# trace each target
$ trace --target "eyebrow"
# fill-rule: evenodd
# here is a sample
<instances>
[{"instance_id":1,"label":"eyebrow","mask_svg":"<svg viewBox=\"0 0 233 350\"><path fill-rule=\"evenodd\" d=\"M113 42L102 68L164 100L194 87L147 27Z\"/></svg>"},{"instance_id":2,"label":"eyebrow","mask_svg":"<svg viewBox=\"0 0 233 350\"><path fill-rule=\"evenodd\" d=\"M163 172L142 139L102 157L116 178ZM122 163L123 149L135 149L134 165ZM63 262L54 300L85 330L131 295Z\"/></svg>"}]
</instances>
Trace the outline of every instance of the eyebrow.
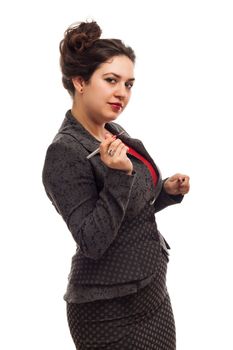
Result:
<instances>
[{"instance_id":1,"label":"eyebrow","mask_svg":"<svg viewBox=\"0 0 233 350\"><path fill-rule=\"evenodd\" d=\"M117 74L112 72L108 72L108 73L103 74L103 76L108 75L113 75L118 78L121 78L121 76ZM130 78L128 79L126 80L128 81L135 81L135 78Z\"/></svg>"}]
</instances>

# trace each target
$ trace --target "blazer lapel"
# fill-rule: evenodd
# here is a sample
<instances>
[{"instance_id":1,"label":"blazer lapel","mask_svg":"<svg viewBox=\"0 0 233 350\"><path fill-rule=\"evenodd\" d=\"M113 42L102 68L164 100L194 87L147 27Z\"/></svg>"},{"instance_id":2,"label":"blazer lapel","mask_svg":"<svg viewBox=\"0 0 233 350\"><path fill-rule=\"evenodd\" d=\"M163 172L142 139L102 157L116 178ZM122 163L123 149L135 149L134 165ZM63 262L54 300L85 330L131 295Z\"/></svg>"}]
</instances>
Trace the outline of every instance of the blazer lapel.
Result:
<instances>
[{"instance_id":1,"label":"blazer lapel","mask_svg":"<svg viewBox=\"0 0 233 350\"><path fill-rule=\"evenodd\" d=\"M59 134L67 134L71 136L77 140L88 152L92 152L100 146L100 142L93 137L73 116L70 110L66 114L65 118L59 130ZM155 170L158 176L159 182L161 181L161 174L159 169L147 151L145 147L142 142L138 139L130 137L126 131L125 133L119 136L119 137L125 144L134 149L144 157L151 163ZM111 133L116 135L120 133L123 129L116 123L110 122L112 123L106 123L106 129L110 131Z\"/></svg>"},{"instance_id":2,"label":"blazer lapel","mask_svg":"<svg viewBox=\"0 0 233 350\"><path fill-rule=\"evenodd\" d=\"M159 169L147 151L143 143L138 139L132 138L124 134L123 134L119 136L119 137L125 144L134 149L146 159L150 162L159 176L161 175Z\"/></svg>"},{"instance_id":3,"label":"blazer lapel","mask_svg":"<svg viewBox=\"0 0 233 350\"><path fill-rule=\"evenodd\" d=\"M133 148L151 163L154 168L157 169L157 167L153 160L150 156L142 142L138 139L130 137L126 131L125 133L119 136L119 140L120 139L127 145L132 148ZM107 123L106 126L107 129L114 134L116 134L122 131L123 130L118 124L114 123Z\"/></svg>"},{"instance_id":4,"label":"blazer lapel","mask_svg":"<svg viewBox=\"0 0 233 350\"><path fill-rule=\"evenodd\" d=\"M93 152L95 149L99 147L100 143L100 142L93 137L72 115L70 109L66 114L66 116L59 130L59 134L67 134L71 136L76 139L79 143L81 143L84 148L89 152Z\"/></svg>"},{"instance_id":5,"label":"blazer lapel","mask_svg":"<svg viewBox=\"0 0 233 350\"><path fill-rule=\"evenodd\" d=\"M125 140L126 144L133 148L146 159L150 162L158 176L156 187L153 187L154 191L154 197L153 202L157 198L162 188L163 183L162 182L162 176L160 170L151 157L147 151L145 147L141 141L137 139L130 139L130 142L128 143L127 144L128 140Z\"/></svg>"},{"instance_id":6,"label":"blazer lapel","mask_svg":"<svg viewBox=\"0 0 233 350\"><path fill-rule=\"evenodd\" d=\"M154 189L154 200L156 199L160 192L162 188L163 183L162 182L162 176L160 170L151 157L143 144L139 139L133 138L128 135L126 131L125 133L119 136L119 140L120 139L128 146L132 148L140 154L151 163L157 174L158 178L157 184L155 188ZM109 123L105 125L107 129L114 134L116 134L122 131L122 129L118 124L114 123Z\"/></svg>"}]
</instances>

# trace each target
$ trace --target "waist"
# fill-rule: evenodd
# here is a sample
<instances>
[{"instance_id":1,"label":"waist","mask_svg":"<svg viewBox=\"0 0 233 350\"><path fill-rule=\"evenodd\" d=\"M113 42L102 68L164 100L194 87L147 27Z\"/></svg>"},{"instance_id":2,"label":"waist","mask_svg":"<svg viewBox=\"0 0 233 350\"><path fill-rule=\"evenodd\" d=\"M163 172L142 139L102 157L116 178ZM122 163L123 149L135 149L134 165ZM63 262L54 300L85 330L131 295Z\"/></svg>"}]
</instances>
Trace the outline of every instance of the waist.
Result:
<instances>
[{"instance_id":1,"label":"waist","mask_svg":"<svg viewBox=\"0 0 233 350\"><path fill-rule=\"evenodd\" d=\"M167 291L166 286L167 259L164 254L161 254L159 261L157 263L157 268L154 274L141 280L135 281L128 283L119 284L113 285L84 285L69 283L67 289L66 293L63 299L69 303L84 303L99 300L104 300L122 297L128 295L134 294L139 292L140 290L152 285L158 296L164 297Z\"/></svg>"},{"instance_id":2,"label":"waist","mask_svg":"<svg viewBox=\"0 0 233 350\"><path fill-rule=\"evenodd\" d=\"M142 280L152 275L156 272L157 261L161 251L160 241L152 239L124 249L122 246L114 247L114 249L109 248L107 252L98 260L87 258L78 252L72 259L71 269L69 277L69 282L74 284L89 285L111 285L127 283L129 282Z\"/></svg>"}]
</instances>

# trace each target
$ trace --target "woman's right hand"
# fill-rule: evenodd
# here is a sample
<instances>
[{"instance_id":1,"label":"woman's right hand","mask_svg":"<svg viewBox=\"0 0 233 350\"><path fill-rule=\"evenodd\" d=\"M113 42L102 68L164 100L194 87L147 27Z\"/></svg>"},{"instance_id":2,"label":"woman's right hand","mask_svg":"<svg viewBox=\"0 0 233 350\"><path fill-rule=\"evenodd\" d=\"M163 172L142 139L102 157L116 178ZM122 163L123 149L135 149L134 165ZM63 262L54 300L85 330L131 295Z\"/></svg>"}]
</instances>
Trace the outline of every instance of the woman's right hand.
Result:
<instances>
[{"instance_id":1,"label":"woman's right hand","mask_svg":"<svg viewBox=\"0 0 233 350\"><path fill-rule=\"evenodd\" d=\"M106 134L106 138L100 145L100 157L104 164L113 169L116 169L124 171L129 175L131 175L133 170L133 165L131 161L127 156L127 152L128 148L120 139L117 139L115 135Z\"/></svg>"}]
</instances>

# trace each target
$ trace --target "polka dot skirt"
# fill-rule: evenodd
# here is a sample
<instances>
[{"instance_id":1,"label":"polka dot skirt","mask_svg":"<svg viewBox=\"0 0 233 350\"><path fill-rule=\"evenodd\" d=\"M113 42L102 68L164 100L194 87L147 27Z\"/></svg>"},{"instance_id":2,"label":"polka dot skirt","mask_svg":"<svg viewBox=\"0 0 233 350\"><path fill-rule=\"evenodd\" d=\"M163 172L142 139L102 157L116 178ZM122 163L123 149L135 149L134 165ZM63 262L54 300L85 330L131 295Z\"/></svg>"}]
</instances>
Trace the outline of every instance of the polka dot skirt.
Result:
<instances>
[{"instance_id":1,"label":"polka dot skirt","mask_svg":"<svg viewBox=\"0 0 233 350\"><path fill-rule=\"evenodd\" d=\"M175 324L169 296L166 287L166 269L167 261L162 257L159 270L155 278L151 284L141 289L135 294L108 300L100 300L81 304L67 303L67 317L71 335L78 350L94 349L117 350L176 350Z\"/></svg>"}]
</instances>

